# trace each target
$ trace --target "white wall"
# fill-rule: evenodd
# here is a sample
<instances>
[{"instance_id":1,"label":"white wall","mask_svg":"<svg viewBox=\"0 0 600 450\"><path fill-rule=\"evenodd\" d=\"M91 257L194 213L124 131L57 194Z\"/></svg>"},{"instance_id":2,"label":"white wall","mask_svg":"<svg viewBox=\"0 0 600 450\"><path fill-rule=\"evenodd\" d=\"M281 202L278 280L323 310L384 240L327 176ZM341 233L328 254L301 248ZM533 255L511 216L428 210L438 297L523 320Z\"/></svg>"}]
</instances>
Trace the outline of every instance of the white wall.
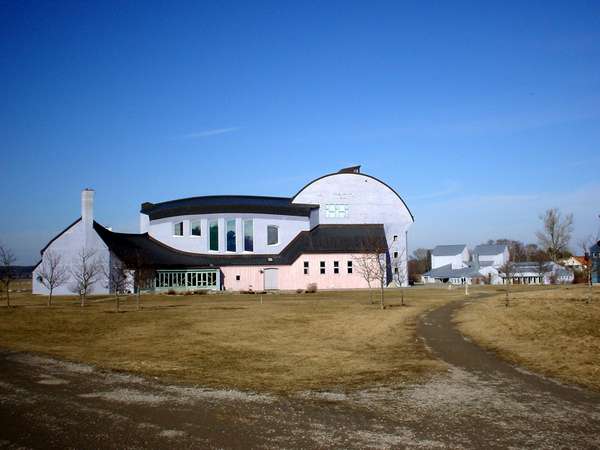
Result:
<instances>
[{"instance_id":1,"label":"white wall","mask_svg":"<svg viewBox=\"0 0 600 450\"><path fill-rule=\"evenodd\" d=\"M183 251L195 253L209 253L209 222L217 219L219 223L219 252L210 252L223 254L232 253L226 251L226 221L230 219L236 219L236 253L243 253L243 220L252 219L254 232L254 253L263 254L277 254L302 231L309 230L309 218L305 217L278 215L242 213L236 214L217 214L189 215L165 218L149 221L147 228L149 235L171 247ZM275 225L279 227L279 243L275 245L267 245L267 225ZM201 237L191 235L191 221L200 220L201 224ZM173 236L173 224L184 221L184 236ZM149 217L143 214L141 216Z\"/></svg>"},{"instance_id":2,"label":"white wall","mask_svg":"<svg viewBox=\"0 0 600 450\"><path fill-rule=\"evenodd\" d=\"M105 265L109 265L109 252L107 247L94 230L89 228L87 230L83 222L79 221L71 227L49 245L45 251L41 262L35 269L33 273L32 288L33 294L48 294L48 290L38 281L38 274L46 255L51 252L61 255L62 261L69 273L76 267L78 254L82 249L86 247L86 234L87 236L87 248L91 251L95 251L95 257ZM79 295L73 291L74 280L71 274L69 281L65 284L55 289L52 295ZM92 287L91 294L103 294L108 293L107 279L101 275L100 278Z\"/></svg>"},{"instance_id":3,"label":"white wall","mask_svg":"<svg viewBox=\"0 0 600 450\"><path fill-rule=\"evenodd\" d=\"M507 262L509 257L509 253L506 247L503 252L495 255L478 255L480 262L484 261L489 262L491 261L494 266L499 267L503 265Z\"/></svg>"},{"instance_id":4,"label":"white wall","mask_svg":"<svg viewBox=\"0 0 600 450\"><path fill-rule=\"evenodd\" d=\"M463 251L457 255L443 256L436 256L432 254L432 269L433 269L447 265L451 263L452 269L458 269L467 267L467 263L469 260L469 250L465 247Z\"/></svg>"},{"instance_id":5,"label":"white wall","mask_svg":"<svg viewBox=\"0 0 600 450\"><path fill-rule=\"evenodd\" d=\"M320 204L320 208L311 215L311 227L317 224L383 224L391 256L396 251L400 254L399 268L403 274L407 274L407 231L414 221L404 203L393 190L380 181L363 174L343 173L337 173L315 180L300 191L293 200L294 203ZM328 204L335 205L347 205L347 217L328 217L326 212ZM388 275L388 282L392 281L391 271ZM406 276L404 285L408 281Z\"/></svg>"}]
</instances>

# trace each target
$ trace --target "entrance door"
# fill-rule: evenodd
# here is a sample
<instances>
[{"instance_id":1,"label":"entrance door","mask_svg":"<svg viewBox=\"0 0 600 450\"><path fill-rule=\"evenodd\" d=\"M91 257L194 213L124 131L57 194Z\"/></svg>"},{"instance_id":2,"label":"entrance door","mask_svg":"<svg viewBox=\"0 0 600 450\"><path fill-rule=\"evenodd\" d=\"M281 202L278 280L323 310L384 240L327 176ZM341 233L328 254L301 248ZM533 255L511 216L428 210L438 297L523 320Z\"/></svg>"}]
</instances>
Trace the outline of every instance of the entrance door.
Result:
<instances>
[{"instance_id":1,"label":"entrance door","mask_svg":"<svg viewBox=\"0 0 600 450\"><path fill-rule=\"evenodd\" d=\"M278 269L274 268L264 269L264 290L278 290Z\"/></svg>"}]
</instances>

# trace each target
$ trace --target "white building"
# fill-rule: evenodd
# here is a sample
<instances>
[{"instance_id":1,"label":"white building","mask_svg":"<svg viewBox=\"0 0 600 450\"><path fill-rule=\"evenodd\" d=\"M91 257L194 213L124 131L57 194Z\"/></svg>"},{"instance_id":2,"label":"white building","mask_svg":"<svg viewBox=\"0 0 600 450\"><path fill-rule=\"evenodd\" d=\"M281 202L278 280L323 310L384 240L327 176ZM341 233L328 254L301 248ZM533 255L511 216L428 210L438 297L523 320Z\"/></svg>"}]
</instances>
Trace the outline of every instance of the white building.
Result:
<instances>
[{"instance_id":1,"label":"white building","mask_svg":"<svg viewBox=\"0 0 600 450\"><path fill-rule=\"evenodd\" d=\"M495 267L500 267L506 263L509 259L509 253L508 246L504 244L487 244L485 245L479 245L475 247L474 252L478 259L480 264L485 266L486 262Z\"/></svg>"},{"instance_id":2,"label":"white building","mask_svg":"<svg viewBox=\"0 0 600 450\"><path fill-rule=\"evenodd\" d=\"M574 278L574 273L570 270L556 263L552 262L536 263L538 262L517 262L512 264L511 269L512 273L509 272L510 277L501 272L500 275L504 283L510 282L510 284L568 284L573 282Z\"/></svg>"},{"instance_id":3,"label":"white building","mask_svg":"<svg viewBox=\"0 0 600 450\"><path fill-rule=\"evenodd\" d=\"M434 269L450 265L452 269L461 269L467 267L470 259L469 250L465 244L458 244L454 245L439 245L434 248L431 253L431 263L432 269Z\"/></svg>"},{"instance_id":4,"label":"white building","mask_svg":"<svg viewBox=\"0 0 600 450\"><path fill-rule=\"evenodd\" d=\"M387 281L407 285L407 233L414 220L408 208L396 191L376 177L360 173L360 166L325 175L307 184L292 197L224 196L195 197L140 205L140 234L116 233L93 221L94 190L82 191L82 216L51 240L42 251L42 259L33 272L33 292L39 294L47 293L38 278L41 265L49 252L58 253L71 269L81 250L93 251L95 257L106 266L117 260L129 266L142 255L145 264L156 273L152 288L157 291L173 290L220 289L234 290L303 289L314 283L320 289L366 288L366 282L355 268L355 257L377 248L382 250L387 261ZM93 288L93 293L105 293L111 290L106 280L99 280ZM58 289L55 294L73 294L73 285L72 281Z\"/></svg>"},{"instance_id":5,"label":"white building","mask_svg":"<svg viewBox=\"0 0 600 450\"><path fill-rule=\"evenodd\" d=\"M438 245L432 251L432 269L421 276L424 283L434 283L438 282L454 284L470 284L477 283L500 284L502 280L499 275L499 269L509 258L509 253L506 245L481 245L476 247L472 255L465 244L456 245Z\"/></svg>"}]
</instances>

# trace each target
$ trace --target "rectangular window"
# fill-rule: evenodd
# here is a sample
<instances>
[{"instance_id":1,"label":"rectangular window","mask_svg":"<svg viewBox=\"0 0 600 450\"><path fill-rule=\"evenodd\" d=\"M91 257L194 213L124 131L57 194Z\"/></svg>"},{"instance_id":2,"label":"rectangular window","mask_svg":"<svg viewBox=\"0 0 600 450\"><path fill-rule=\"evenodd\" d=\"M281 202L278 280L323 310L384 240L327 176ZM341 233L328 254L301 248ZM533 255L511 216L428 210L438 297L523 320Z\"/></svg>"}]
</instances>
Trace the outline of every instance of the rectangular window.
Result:
<instances>
[{"instance_id":1,"label":"rectangular window","mask_svg":"<svg viewBox=\"0 0 600 450\"><path fill-rule=\"evenodd\" d=\"M353 272L353 266L352 261L348 261L347 264L347 272L348 274L352 274Z\"/></svg>"},{"instance_id":2,"label":"rectangular window","mask_svg":"<svg viewBox=\"0 0 600 450\"><path fill-rule=\"evenodd\" d=\"M309 263L308 261L304 261L303 264L303 271L305 275L308 275L309 273Z\"/></svg>"},{"instance_id":3,"label":"rectangular window","mask_svg":"<svg viewBox=\"0 0 600 450\"><path fill-rule=\"evenodd\" d=\"M209 227L209 250L214 251L218 251L219 249L219 242L218 244L219 236L218 221L214 220L210 222Z\"/></svg>"},{"instance_id":4,"label":"rectangular window","mask_svg":"<svg viewBox=\"0 0 600 450\"><path fill-rule=\"evenodd\" d=\"M246 220L243 222L244 228L244 251L251 252L253 251L253 221L251 218L250 220Z\"/></svg>"},{"instance_id":5,"label":"rectangular window","mask_svg":"<svg viewBox=\"0 0 600 450\"><path fill-rule=\"evenodd\" d=\"M270 245L274 245L278 244L279 241L278 236L278 227L274 225L268 225L267 228L267 244Z\"/></svg>"},{"instance_id":6,"label":"rectangular window","mask_svg":"<svg viewBox=\"0 0 600 450\"><path fill-rule=\"evenodd\" d=\"M339 261L334 261L333 265L334 267L334 274L339 274Z\"/></svg>"},{"instance_id":7,"label":"rectangular window","mask_svg":"<svg viewBox=\"0 0 600 450\"><path fill-rule=\"evenodd\" d=\"M236 252L236 219L230 219L226 221L226 239L227 243L226 248L228 252Z\"/></svg>"},{"instance_id":8,"label":"rectangular window","mask_svg":"<svg viewBox=\"0 0 600 450\"><path fill-rule=\"evenodd\" d=\"M398 258L399 254L396 250L394 253L393 251L393 258L396 259Z\"/></svg>"},{"instance_id":9,"label":"rectangular window","mask_svg":"<svg viewBox=\"0 0 600 450\"><path fill-rule=\"evenodd\" d=\"M183 222L176 222L178 223L174 223L173 230L173 235L176 236L183 236Z\"/></svg>"},{"instance_id":10,"label":"rectangular window","mask_svg":"<svg viewBox=\"0 0 600 450\"><path fill-rule=\"evenodd\" d=\"M348 216L349 210L348 205L342 204L326 204L325 207L325 216L328 218L344 218Z\"/></svg>"},{"instance_id":11,"label":"rectangular window","mask_svg":"<svg viewBox=\"0 0 600 450\"><path fill-rule=\"evenodd\" d=\"M197 221L192 221L191 224L191 235L194 236L201 236L201 223L198 219Z\"/></svg>"},{"instance_id":12,"label":"rectangular window","mask_svg":"<svg viewBox=\"0 0 600 450\"><path fill-rule=\"evenodd\" d=\"M393 235L393 241L397 241L398 237L398 235Z\"/></svg>"},{"instance_id":13,"label":"rectangular window","mask_svg":"<svg viewBox=\"0 0 600 450\"><path fill-rule=\"evenodd\" d=\"M320 261L320 274L325 274L326 269L325 268L325 261Z\"/></svg>"}]
</instances>

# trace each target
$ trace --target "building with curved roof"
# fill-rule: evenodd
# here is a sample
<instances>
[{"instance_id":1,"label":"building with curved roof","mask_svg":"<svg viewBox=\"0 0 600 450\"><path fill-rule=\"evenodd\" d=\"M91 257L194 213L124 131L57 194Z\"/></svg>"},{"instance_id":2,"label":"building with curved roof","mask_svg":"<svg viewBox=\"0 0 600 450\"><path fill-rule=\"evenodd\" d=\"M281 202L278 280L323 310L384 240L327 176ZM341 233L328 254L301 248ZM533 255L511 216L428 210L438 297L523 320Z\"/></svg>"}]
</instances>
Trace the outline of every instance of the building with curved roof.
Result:
<instances>
[{"instance_id":1,"label":"building with curved roof","mask_svg":"<svg viewBox=\"0 0 600 450\"><path fill-rule=\"evenodd\" d=\"M386 262L386 284L407 285L407 232L415 219L398 193L385 183L372 176L361 173L359 165L317 178L306 185L292 197L273 197L238 195L201 196L155 203L145 202L140 207L140 233L114 233L93 220L94 190L82 191L82 216L52 240L42 251L42 260L34 272L34 293L45 293L45 288L36 278L48 252L63 254L63 261L75 261L83 249L90 249L108 266L116 261L130 267L139 267L140 261L157 275L150 287L156 291L167 290L221 289L234 290L304 289L310 284L316 284L319 289L366 288L368 284L357 268L357 257L377 251ZM111 290L107 283L99 280L94 287L94 292L107 292ZM65 295L74 288L64 285L58 293Z\"/></svg>"}]
</instances>

